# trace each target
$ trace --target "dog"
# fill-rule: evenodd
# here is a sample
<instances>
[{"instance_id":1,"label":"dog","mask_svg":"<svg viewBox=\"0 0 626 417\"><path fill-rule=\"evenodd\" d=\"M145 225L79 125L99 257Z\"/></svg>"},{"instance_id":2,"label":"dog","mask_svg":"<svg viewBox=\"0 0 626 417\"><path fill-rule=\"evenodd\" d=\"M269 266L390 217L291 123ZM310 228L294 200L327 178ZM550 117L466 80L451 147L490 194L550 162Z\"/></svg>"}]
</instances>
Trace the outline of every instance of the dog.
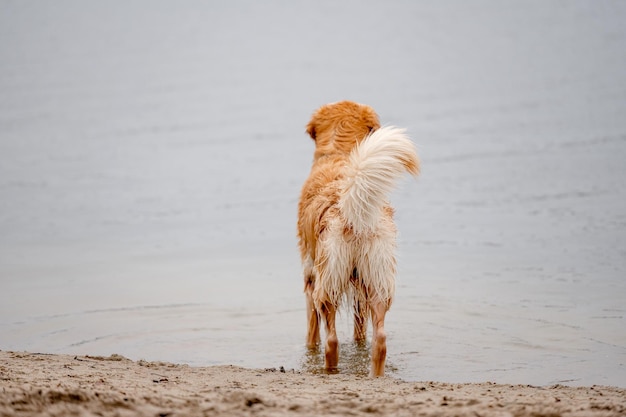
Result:
<instances>
[{"instance_id":1,"label":"dog","mask_svg":"<svg viewBox=\"0 0 626 417\"><path fill-rule=\"evenodd\" d=\"M326 339L324 350L326 370L337 369L339 353L335 317L338 310L345 302L350 303L354 314L354 341L361 342L365 341L369 315L374 329L371 356L371 376L383 376L386 357L386 335L384 327L385 316L392 303L395 290L396 259L395 255L397 230L393 218L394 211L387 200L397 181L405 172L417 177L420 167L415 147L402 128L381 127L378 116L370 106L348 101L343 101L322 106L313 115L305 130L316 144L311 171L302 188L298 209L298 241L303 268L307 311L307 346L314 349L320 342L320 319L325 323Z\"/></svg>"}]
</instances>

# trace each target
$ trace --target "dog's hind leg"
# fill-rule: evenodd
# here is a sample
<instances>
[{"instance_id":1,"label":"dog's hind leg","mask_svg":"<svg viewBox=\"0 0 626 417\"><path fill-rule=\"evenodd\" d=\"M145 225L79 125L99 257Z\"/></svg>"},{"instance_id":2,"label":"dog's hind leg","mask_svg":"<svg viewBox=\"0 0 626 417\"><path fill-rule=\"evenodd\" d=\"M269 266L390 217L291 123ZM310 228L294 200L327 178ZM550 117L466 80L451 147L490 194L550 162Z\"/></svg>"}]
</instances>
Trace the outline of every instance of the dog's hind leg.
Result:
<instances>
[{"instance_id":1,"label":"dog's hind leg","mask_svg":"<svg viewBox=\"0 0 626 417\"><path fill-rule=\"evenodd\" d=\"M341 306L343 298L347 296L349 292L351 267L354 263L351 258L351 246L344 238L344 229L341 222L334 219L320 236L315 259L315 270L316 286L313 293L313 297L316 306L325 320L326 332L325 361L327 370L332 370L337 367L338 359L338 340L335 327L335 318L337 309Z\"/></svg>"},{"instance_id":2,"label":"dog's hind leg","mask_svg":"<svg viewBox=\"0 0 626 417\"><path fill-rule=\"evenodd\" d=\"M378 301L371 303L371 311L373 327L372 354L372 359L371 376L375 377L384 375L387 348L386 345L386 334L384 327L385 316L388 309L388 303Z\"/></svg>"},{"instance_id":3,"label":"dog's hind leg","mask_svg":"<svg viewBox=\"0 0 626 417\"><path fill-rule=\"evenodd\" d=\"M327 303L322 305L322 313L325 319L326 331L325 360L325 369L331 371L336 370L338 363L339 350L338 347L338 339L336 331L335 322L336 311L335 307Z\"/></svg>"},{"instance_id":4,"label":"dog's hind leg","mask_svg":"<svg viewBox=\"0 0 626 417\"><path fill-rule=\"evenodd\" d=\"M313 292L315 288L315 277L312 268L312 262L309 258L305 263L304 278L305 283L304 290L306 297L307 321L307 333L306 344L308 348L314 348L319 344L320 340L319 320L320 318L313 299Z\"/></svg>"},{"instance_id":5,"label":"dog's hind leg","mask_svg":"<svg viewBox=\"0 0 626 417\"><path fill-rule=\"evenodd\" d=\"M314 348L318 345L320 341L319 322L319 315L315 307L312 296L312 290L305 289L306 295L307 321L307 336L306 343L308 348Z\"/></svg>"},{"instance_id":6,"label":"dog's hind leg","mask_svg":"<svg viewBox=\"0 0 626 417\"><path fill-rule=\"evenodd\" d=\"M387 217L383 218L375 235L363 242L356 265L366 296L371 314L373 328L372 349L372 365L371 372L372 376L384 376L386 353L386 335L384 327L385 316L392 303L395 290L395 274L396 270L395 249L395 234L396 230L391 218L391 212Z\"/></svg>"}]
</instances>

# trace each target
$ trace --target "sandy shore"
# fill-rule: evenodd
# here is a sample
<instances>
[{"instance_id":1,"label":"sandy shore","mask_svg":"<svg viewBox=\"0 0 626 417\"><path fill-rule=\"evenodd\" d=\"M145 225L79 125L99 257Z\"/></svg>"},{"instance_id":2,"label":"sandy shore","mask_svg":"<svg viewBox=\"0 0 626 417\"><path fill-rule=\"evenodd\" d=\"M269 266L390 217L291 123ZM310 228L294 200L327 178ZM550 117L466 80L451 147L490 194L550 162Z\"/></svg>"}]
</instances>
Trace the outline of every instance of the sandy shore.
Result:
<instances>
[{"instance_id":1,"label":"sandy shore","mask_svg":"<svg viewBox=\"0 0 626 417\"><path fill-rule=\"evenodd\" d=\"M587 387L499 385L487 382L479 384L455 384L432 382L409 382L388 378L373 379L346 375L311 375L292 370L274 369L254 370L231 366L197 367L157 362L133 361L118 355L106 357L38 354L1 351L0 356L0 416L44 415L49 416L73 415L124 416L182 416L197 415L216 416L249 415L272 416L299 415L332 415L481 416L626 416L626 389L600 386Z\"/></svg>"}]
</instances>

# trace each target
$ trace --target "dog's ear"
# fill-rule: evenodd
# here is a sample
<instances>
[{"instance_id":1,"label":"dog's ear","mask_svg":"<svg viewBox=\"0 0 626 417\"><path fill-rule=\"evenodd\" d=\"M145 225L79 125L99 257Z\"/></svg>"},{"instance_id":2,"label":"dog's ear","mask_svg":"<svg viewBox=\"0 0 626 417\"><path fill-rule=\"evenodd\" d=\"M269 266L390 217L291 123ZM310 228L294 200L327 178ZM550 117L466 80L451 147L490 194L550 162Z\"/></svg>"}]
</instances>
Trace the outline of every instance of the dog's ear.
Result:
<instances>
[{"instance_id":1,"label":"dog's ear","mask_svg":"<svg viewBox=\"0 0 626 417\"><path fill-rule=\"evenodd\" d=\"M306 131L313 140L316 140L316 129L313 120L311 120L308 124L306 130Z\"/></svg>"}]
</instances>

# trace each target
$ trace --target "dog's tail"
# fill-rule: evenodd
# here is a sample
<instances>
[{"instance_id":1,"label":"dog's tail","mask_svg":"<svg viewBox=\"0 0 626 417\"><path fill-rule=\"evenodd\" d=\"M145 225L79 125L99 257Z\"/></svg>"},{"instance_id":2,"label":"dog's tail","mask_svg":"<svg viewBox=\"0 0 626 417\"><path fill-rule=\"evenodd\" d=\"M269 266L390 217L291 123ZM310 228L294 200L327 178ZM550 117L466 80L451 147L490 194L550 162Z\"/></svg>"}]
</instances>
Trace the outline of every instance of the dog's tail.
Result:
<instances>
[{"instance_id":1,"label":"dog's tail","mask_svg":"<svg viewBox=\"0 0 626 417\"><path fill-rule=\"evenodd\" d=\"M345 180L342 186L339 207L343 216L352 226L355 233L371 231L376 227L388 198L395 185L396 180L406 172L416 176L419 172L419 162L414 144L405 134L405 130L390 126L381 128L372 133L351 151L345 171Z\"/></svg>"}]
</instances>

